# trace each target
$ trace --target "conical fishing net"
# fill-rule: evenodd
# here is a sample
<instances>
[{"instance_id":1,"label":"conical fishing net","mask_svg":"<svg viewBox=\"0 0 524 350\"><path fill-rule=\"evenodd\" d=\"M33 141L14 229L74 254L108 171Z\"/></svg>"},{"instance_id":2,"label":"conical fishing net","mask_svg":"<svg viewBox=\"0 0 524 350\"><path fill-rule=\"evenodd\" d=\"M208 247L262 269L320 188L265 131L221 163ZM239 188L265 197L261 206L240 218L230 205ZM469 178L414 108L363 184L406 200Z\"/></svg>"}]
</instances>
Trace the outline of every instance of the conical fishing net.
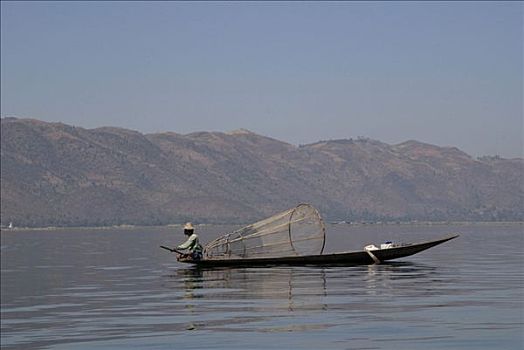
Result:
<instances>
[{"instance_id":1,"label":"conical fishing net","mask_svg":"<svg viewBox=\"0 0 524 350\"><path fill-rule=\"evenodd\" d=\"M296 207L270 217L218 238L206 245L203 256L207 259L227 259L260 258L311 255L322 254L325 242L325 230L323 222L317 210L309 204L301 204Z\"/></svg>"}]
</instances>

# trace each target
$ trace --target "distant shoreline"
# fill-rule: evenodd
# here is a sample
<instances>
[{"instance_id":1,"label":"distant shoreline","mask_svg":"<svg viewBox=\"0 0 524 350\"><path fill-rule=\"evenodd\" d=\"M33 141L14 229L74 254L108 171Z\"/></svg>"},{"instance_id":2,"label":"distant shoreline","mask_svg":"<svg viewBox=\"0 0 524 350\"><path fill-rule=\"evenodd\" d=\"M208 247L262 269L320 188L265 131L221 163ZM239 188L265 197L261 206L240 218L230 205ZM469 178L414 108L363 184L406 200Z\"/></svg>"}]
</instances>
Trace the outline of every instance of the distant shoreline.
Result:
<instances>
[{"instance_id":1,"label":"distant shoreline","mask_svg":"<svg viewBox=\"0 0 524 350\"><path fill-rule=\"evenodd\" d=\"M524 221L484 221L480 222L476 221L441 221L437 222L425 221L415 222L357 222L353 223L339 222L328 222L324 224L327 226L344 225L356 227L362 227L367 226L371 227L380 226L474 226L503 226L524 225ZM128 230L141 229L164 228L176 228L181 227L185 224L170 224L158 226L124 225L115 226L73 227L16 227L12 228L2 227L0 229L0 233L9 233L33 231L53 231L76 230L94 230L98 231L109 230ZM250 224L251 223L241 224L236 224L221 223L217 224L196 224L197 227L214 226L237 226L242 227Z\"/></svg>"}]
</instances>

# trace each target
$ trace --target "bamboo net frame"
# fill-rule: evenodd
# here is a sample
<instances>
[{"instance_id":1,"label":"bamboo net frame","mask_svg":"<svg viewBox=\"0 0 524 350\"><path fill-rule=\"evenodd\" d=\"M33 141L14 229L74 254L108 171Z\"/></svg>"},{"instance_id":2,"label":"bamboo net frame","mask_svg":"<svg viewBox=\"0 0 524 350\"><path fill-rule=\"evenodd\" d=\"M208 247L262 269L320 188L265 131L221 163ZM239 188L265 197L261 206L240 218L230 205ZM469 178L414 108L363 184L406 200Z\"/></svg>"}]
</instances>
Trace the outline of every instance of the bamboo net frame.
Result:
<instances>
[{"instance_id":1,"label":"bamboo net frame","mask_svg":"<svg viewBox=\"0 0 524 350\"><path fill-rule=\"evenodd\" d=\"M322 254L325 243L325 228L321 217L317 210L309 204L301 204L296 207L282 212L260 221L220 237L207 244L204 249L204 255L206 259L230 259L276 257Z\"/></svg>"}]
</instances>

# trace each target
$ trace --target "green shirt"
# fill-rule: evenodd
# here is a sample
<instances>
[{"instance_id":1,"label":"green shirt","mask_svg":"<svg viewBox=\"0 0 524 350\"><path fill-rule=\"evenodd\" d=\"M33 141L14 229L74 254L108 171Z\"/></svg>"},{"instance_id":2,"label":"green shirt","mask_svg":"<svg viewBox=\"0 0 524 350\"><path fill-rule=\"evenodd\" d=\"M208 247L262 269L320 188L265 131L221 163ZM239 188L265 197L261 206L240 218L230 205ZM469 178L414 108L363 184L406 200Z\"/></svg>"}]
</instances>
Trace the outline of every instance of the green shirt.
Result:
<instances>
[{"instance_id":1,"label":"green shirt","mask_svg":"<svg viewBox=\"0 0 524 350\"><path fill-rule=\"evenodd\" d=\"M187 250L191 252L202 252L202 247L199 243L198 236L196 233L193 233L184 243L178 246L177 247L178 250Z\"/></svg>"}]
</instances>

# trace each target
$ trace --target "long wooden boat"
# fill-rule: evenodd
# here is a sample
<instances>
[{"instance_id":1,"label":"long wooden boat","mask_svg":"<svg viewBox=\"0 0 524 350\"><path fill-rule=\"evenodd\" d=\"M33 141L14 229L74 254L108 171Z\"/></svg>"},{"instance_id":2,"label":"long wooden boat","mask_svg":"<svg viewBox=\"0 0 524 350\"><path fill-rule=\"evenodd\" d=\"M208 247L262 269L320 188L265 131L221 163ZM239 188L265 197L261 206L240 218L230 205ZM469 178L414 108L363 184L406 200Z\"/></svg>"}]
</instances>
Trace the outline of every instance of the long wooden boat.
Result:
<instances>
[{"instance_id":1,"label":"long wooden boat","mask_svg":"<svg viewBox=\"0 0 524 350\"><path fill-rule=\"evenodd\" d=\"M197 261L180 259L179 262L189 263L201 267L210 267L233 266L237 267L254 266L296 265L366 265L388 261L413 255L455 238L460 235L451 235L440 239L416 243L403 244L384 249L356 251L314 255L277 257L259 258L223 259L204 259Z\"/></svg>"}]
</instances>

